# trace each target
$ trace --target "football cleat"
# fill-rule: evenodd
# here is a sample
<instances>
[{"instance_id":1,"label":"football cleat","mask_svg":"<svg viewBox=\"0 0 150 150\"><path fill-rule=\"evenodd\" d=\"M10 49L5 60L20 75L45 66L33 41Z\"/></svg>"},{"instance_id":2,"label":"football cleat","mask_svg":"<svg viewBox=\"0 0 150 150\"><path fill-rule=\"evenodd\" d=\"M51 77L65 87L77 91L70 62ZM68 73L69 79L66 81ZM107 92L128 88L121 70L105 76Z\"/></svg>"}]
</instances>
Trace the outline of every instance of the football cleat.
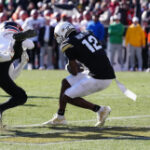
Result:
<instances>
[{"instance_id":1,"label":"football cleat","mask_svg":"<svg viewBox=\"0 0 150 150\"><path fill-rule=\"evenodd\" d=\"M97 120L98 120L96 124L95 125L95 126L99 126L102 127L104 125L105 121L109 114L110 114L111 110L110 106L101 106L101 107L97 113Z\"/></svg>"},{"instance_id":2,"label":"football cleat","mask_svg":"<svg viewBox=\"0 0 150 150\"><path fill-rule=\"evenodd\" d=\"M42 125L66 125L67 123L67 122L64 116L59 115L57 114L56 113L52 119L48 121L43 123Z\"/></svg>"},{"instance_id":3,"label":"football cleat","mask_svg":"<svg viewBox=\"0 0 150 150\"><path fill-rule=\"evenodd\" d=\"M20 33L15 33L13 36L13 38L17 41L23 41L27 39L27 38L31 38L35 36L37 36L37 32L35 30L29 29L30 30L19 32Z\"/></svg>"}]
</instances>

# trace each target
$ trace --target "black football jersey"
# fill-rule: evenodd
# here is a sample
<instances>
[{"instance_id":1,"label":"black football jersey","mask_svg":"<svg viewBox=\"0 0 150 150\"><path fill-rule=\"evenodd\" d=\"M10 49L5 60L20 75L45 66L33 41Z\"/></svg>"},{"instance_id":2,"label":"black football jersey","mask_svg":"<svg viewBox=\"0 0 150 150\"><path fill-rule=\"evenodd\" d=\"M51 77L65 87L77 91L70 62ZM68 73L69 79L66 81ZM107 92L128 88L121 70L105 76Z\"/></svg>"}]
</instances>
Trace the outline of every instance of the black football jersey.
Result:
<instances>
[{"instance_id":1,"label":"black football jersey","mask_svg":"<svg viewBox=\"0 0 150 150\"><path fill-rule=\"evenodd\" d=\"M97 79L111 79L115 78L115 74L113 69L108 58L99 41L98 40L92 33L88 32L83 32L79 33L78 33L68 38L62 43L60 47L62 52L64 52L69 60L76 60L80 62L86 66L89 69L90 73L91 76Z\"/></svg>"}]
</instances>

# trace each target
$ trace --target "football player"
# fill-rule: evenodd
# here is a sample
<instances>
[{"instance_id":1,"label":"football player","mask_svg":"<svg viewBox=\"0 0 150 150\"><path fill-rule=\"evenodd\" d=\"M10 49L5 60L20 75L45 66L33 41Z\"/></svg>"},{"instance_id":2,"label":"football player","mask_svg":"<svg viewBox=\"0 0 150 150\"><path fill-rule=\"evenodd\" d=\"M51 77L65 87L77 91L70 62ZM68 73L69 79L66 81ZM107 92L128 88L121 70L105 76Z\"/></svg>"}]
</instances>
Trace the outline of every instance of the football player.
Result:
<instances>
[{"instance_id":1,"label":"football player","mask_svg":"<svg viewBox=\"0 0 150 150\"><path fill-rule=\"evenodd\" d=\"M27 100L27 96L24 90L20 87L15 84L13 80L17 77L25 65L28 60L28 56L26 52L26 49L32 49L34 46L33 42L26 38L28 38L36 36L36 32L34 30L22 31L22 29L20 25L14 22L8 21L3 23L0 26L0 71L1 69L0 78L0 86L5 92L11 96L11 98L7 101L1 104L0 105L0 125L2 128L2 115L4 111L10 108L20 105L24 104ZM21 59L21 61L15 69L12 62L15 60L17 59Z\"/></svg>"},{"instance_id":2,"label":"football player","mask_svg":"<svg viewBox=\"0 0 150 150\"><path fill-rule=\"evenodd\" d=\"M60 45L61 51L68 57L69 62L66 68L72 74L62 80L62 85L60 95L58 112L54 116L52 119L42 124L47 125L53 124L54 125L63 124L67 124L66 120L64 116L67 103L69 103L79 107L91 110L97 113L97 121L96 126L102 126L111 111L110 106L100 106L87 101L81 97L106 89L110 85L112 81L115 77L114 71L106 55L106 54L97 38L90 32L77 32L74 26L68 22L61 22L56 26L54 31L55 37L57 41ZM87 68L88 68L88 71L82 71L79 66L79 62Z\"/></svg>"}]
</instances>

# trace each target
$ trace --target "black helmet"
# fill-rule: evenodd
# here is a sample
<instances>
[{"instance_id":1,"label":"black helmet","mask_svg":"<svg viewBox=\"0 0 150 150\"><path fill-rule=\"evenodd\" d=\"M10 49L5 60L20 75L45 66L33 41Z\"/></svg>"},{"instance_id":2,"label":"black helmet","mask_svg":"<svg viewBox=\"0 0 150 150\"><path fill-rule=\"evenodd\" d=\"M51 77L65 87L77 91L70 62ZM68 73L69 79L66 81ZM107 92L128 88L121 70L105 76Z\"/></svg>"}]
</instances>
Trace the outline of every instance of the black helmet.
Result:
<instances>
[{"instance_id":1,"label":"black helmet","mask_svg":"<svg viewBox=\"0 0 150 150\"><path fill-rule=\"evenodd\" d=\"M4 22L4 27L3 25L4 29L8 29L12 31L13 31L17 32L15 31L19 32L23 30L20 25L15 22L11 21L8 21Z\"/></svg>"}]
</instances>

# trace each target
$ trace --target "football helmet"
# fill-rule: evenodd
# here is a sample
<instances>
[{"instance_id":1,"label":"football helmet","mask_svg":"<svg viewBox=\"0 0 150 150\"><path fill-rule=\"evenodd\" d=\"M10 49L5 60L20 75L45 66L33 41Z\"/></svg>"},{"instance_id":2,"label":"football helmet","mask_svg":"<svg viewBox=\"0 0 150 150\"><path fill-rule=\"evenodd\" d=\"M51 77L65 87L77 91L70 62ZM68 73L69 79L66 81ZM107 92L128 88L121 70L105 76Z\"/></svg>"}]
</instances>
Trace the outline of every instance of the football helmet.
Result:
<instances>
[{"instance_id":1,"label":"football helmet","mask_svg":"<svg viewBox=\"0 0 150 150\"><path fill-rule=\"evenodd\" d=\"M70 23L68 22L61 22L57 24L54 31L55 38L59 44L63 42L69 35L71 33L74 31L76 31L75 27Z\"/></svg>"},{"instance_id":2,"label":"football helmet","mask_svg":"<svg viewBox=\"0 0 150 150\"><path fill-rule=\"evenodd\" d=\"M23 30L20 25L15 22L11 21L7 21L3 23L2 22L1 29L2 30L6 30L16 32L24 31Z\"/></svg>"}]
</instances>

